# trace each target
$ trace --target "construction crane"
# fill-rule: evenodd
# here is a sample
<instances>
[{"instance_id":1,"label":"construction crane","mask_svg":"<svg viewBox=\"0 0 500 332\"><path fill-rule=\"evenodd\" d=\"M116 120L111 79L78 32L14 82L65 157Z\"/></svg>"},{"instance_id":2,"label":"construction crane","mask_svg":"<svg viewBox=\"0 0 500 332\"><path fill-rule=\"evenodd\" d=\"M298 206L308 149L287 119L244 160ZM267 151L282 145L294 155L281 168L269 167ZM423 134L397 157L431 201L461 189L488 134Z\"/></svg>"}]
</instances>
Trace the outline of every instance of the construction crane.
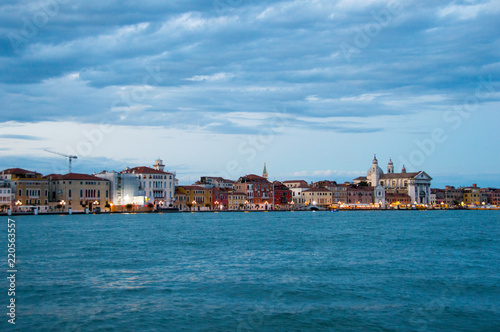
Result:
<instances>
[{"instance_id":1,"label":"construction crane","mask_svg":"<svg viewBox=\"0 0 500 332\"><path fill-rule=\"evenodd\" d=\"M60 153L48 150L44 150L44 151L55 154L66 157L69 159L69 173L73 172L72 171L72 159L78 159L78 157L77 156L67 155Z\"/></svg>"}]
</instances>

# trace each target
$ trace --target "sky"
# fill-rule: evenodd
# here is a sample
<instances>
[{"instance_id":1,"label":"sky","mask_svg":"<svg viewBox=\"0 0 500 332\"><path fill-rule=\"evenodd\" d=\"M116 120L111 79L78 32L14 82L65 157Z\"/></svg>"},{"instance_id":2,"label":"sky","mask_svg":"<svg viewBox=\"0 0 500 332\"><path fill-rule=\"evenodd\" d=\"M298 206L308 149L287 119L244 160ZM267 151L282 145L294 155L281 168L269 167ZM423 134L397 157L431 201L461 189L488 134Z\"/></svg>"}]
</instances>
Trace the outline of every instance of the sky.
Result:
<instances>
[{"instance_id":1,"label":"sky","mask_svg":"<svg viewBox=\"0 0 500 332\"><path fill-rule=\"evenodd\" d=\"M287 180L298 179L348 181L367 173L375 153L383 170L391 158L398 172L404 164L408 171L426 171L433 179L433 187L478 185L500 187L500 136L498 128L500 121L500 1L494 0L474 1L298 0L294 1L224 0L119 1L71 0L21 1L5 0L0 3L0 168L21 167L47 174L68 172L68 160L49 151L79 156L73 163L73 172L88 173L151 165L160 157L168 170L175 171L182 185L192 183L202 176L221 176L235 180L244 174L260 174L266 161L270 179Z\"/></svg>"}]
</instances>

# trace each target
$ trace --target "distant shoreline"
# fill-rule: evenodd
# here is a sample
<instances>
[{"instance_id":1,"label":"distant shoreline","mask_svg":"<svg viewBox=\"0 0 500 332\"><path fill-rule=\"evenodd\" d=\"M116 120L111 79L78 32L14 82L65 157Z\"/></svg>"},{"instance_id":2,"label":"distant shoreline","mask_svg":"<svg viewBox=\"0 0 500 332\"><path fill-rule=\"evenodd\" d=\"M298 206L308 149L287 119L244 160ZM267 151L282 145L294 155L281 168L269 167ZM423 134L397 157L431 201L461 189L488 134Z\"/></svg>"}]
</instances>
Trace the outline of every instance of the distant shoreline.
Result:
<instances>
[{"instance_id":1,"label":"distant shoreline","mask_svg":"<svg viewBox=\"0 0 500 332\"><path fill-rule=\"evenodd\" d=\"M425 210L412 209L344 209L336 211L328 210L281 210L247 211L182 211L160 212L110 212L96 213L74 212L72 214L66 213L52 212L35 214L33 213L12 213L10 216L6 213L0 213L0 216L10 217L19 216L50 216L83 215L114 215L137 214L178 214L193 213L191 214L200 213L272 213L282 213L291 212L295 213L310 212L316 213L317 212L329 213L346 212L357 212L361 211L372 212L397 212L395 211L406 212L439 211L500 211L500 209L495 209L423 209Z\"/></svg>"}]
</instances>

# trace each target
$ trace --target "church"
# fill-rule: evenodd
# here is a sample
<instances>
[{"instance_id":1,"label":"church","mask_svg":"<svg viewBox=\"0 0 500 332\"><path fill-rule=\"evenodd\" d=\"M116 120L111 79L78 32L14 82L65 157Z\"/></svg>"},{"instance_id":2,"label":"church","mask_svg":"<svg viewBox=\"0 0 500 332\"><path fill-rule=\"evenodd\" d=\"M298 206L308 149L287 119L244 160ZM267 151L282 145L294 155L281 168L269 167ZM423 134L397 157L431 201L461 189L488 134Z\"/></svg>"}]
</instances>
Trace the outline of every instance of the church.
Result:
<instances>
[{"instance_id":1,"label":"church","mask_svg":"<svg viewBox=\"0 0 500 332\"><path fill-rule=\"evenodd\" d=\"M374 187L379 190L384 189L385 193L398 194L405 194L411 197L411 203L422 204L430 204L431 186L431 181L432 179L426 172L422 171L410 173L407 172L405 166L403 166L401 173L395 173L392 160L389 161L386 174L381 168L380 169L376 155L373 160L371 168L368 171L366 177L360 177L354 180L354 184L366 183L370 186Z\"/></svg>"}]
</instances>

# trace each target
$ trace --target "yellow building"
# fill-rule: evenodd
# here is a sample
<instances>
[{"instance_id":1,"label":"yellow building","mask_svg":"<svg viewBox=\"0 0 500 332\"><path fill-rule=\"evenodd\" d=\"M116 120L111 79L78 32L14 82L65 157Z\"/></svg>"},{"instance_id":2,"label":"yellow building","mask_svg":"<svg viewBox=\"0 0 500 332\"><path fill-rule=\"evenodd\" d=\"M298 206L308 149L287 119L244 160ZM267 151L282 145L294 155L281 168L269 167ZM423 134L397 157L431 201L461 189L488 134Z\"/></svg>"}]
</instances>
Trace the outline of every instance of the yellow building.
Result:
<instances>
[{"instance_id":1,"label":"yellow building","mask_svg":"<svg viewBox=\"0 0 500 332\"><path fill-rule=\"evenodd\" d=\"M479 206L483 204L483 202L486 202L487 200L486 194L479 189L475 183L472 187L466 188L463 189L463 198L464 204L470 206L470 205L474 205Z\"/></svg>"},{"instance_id":2,"label":"yellow building","mask_svg":"<svg viewBox=\"0 0 500 332\"><path fill-rule=\"evenodd\" d=\"M333 192L325 188L312 188L302 192L303 197L305 201L306 206L317 206L326 207L330 206L333 202Z\"/></svg>"},{"instance_id":3,"label":"yellow building","mask_svg":"<svg viewBox=\"0 0 500 332\"><path fill-rule=\"evenodd\" d=\"M11 189L13 196L14 194L13 210L19 212L25 212L37 210L39 212L46 212L49 210L48 185L48 181L39 173L18 168L13 168L2 171L1 178Z\"/></svg>"},{"instance_id":4,"label":"yellow building","mask_svg":"<svg viewBox=\"0 0 500 332\"><path fill-rule=\"evenodd\" d=\"M176 188L175 192L174 199L173 207L179 210L180 211L184 211L188 209L188 196L183 188Z\"/></svg>"},{"instance_id":5,"label":"yellow building","mask_svg":"<svg viewBox=\"0 0 500 332\"><path fill-rule=\"evenodd\" d=\"M181 186L176 189L179 193L185 194L187 198L186 205L191 211L208 211L213 209L213 189L199 186Z\"/></svg>"},{"instance_id":6,"label":"yellow building","mask_svg":"<svg viewBox=\"0 0 500 332\"><path fill-rule=\"evenodd\" d=\"M247 206L248 203L246 193L240 192L232 192L228 193L228 209L236 211L237 210L245 210Z\"/></svg>"},{"instance_id":7,"label":"yellow building","mask_svg":"<svg viewBox=\"0 0 500 332\"><path fill-rule=\"evenodd\" d=\"M84 212L87 208L89 212L102 212L110 209L110 181L105 179L85 174L70 173L65 175L52 174L45 177L49 182L50 190L49 199L53 211L59 211L63 212L67 211L71 208L73 212Z\"/></svg>"}]
</instances>

